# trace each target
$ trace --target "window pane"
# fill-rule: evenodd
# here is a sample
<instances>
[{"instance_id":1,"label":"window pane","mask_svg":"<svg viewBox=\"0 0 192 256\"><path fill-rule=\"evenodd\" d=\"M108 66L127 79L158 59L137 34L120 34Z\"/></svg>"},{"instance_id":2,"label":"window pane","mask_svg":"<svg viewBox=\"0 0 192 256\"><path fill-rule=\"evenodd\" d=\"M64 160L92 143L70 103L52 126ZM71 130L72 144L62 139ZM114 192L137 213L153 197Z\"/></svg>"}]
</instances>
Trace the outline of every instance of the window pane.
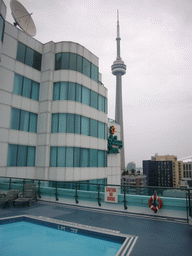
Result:
<instances>
[{"instance_id":1,"label":"window pane","mask_svg":"<svg viewBox=\"0 0 192 256\"><path fill-rule=\"evenodd\" d=\"M67 117L67 133L74 133L74 114L68 114Z\"/></svg>"},{"instance_id":2,"label":"window pane","mask_svg":"<svg viewBox=\"0 0 192 256\"><path fill-rule=\"evenodd\" d=\"M0 40L3 41L3 37L4 27L4 23L5 23L3 18L0 14Z\"/></svg>"},{"instance_id":3,"label":"window pane","mask_svg":"<svg viewBox=\"0 0 192 256\"><path fill-rule=\"evenodd\" d=\"M81 152L80 165L82 167L89 167L89 150L85 148L81 148Z\"/></svg>"},{"instance_id":4,"label":"window pane","mask_svg":"<svg viewBox=\"0 0 192 256\"><path fill-rule=\"evenodd\" d=\"M27 48L26 51L26 55L25 64L30 66L31 68L33 65L33 60L34 54L34 50L30 49L32 48L26 47Z\"/></svg>"},{"instance_id":5,"label":"window pane","mask_svg":"<svg viewBox=\"0 0 192 256\"><path fill-rule=\"evenodd\" d=\"M50 147L50 167L56 167L57 161L57 147Z\"/></svg>"},{"instance_id":6,"label":"window pane","mask_svg":"<svg viewBox=\"0 0 192 256\"><path fill-rule=\"evenodd\" d=\"M108 111L107 104L107 98L104 98L105 108L105 113L109 112Z\"/></svg>"},{"instance_id":7,"label":"window pane","mask_svg":"<svg viewBox=\"0 0 192 256\"><path fill-rule=\"evenodd\" d=\"M82 116L81 119L81 134L84 135L89 136L89 118Z\"/></svg>"},{"instance_id":8,"label":"window pane","mask_svg":"<svg viewBox=\"0 0 192 256\"><path fill-rule=\"evenodd\" d=\"M90 106L90 89L86 88L87 87L82 86L82 103L87 105Z\"/></svg>"},{"instance_id":9,"label":"window pane","mask_svg":"<svg viewBox=\"0 0 192 256\"><path fill-rule=\"evenodd\" d=\"M105 151L98 150L98 167L105 167Z\"/></svg>"},{"instance_id":10,"label":"window pane","mask_svg":"<svg viewBox=\"0 0 192 256\"><path fill-rule=\"evenodd\" d=\"M40 71L41 71L41 67L42 55L39 53L35 51L34 52L33 64L33 68L34 68Z\"/></svg>"},{"instance_id":11,"label":"window pane","mask_svg":"<svg viewBox=\"0 0 192 256\"><path fill-rule=\"evenodd\" d=\"M68 87L68 100L76 101L75 100L75 83L69 82Z\"/></svg>"},{"instance_id":12,"label":"window pane","mask_svg":"<svg viewBox=\"0 0 192 256\"><path fill-rule=\"evenodd\" d=\"M59 99L60 89L60 82L56 82L58 83L54 83L53 92L53 101L59 100L60 98Z\"/></svg>"},{"instance_id":13,"label":"window pane","mask_svg":"<svg viewBox=\"0 0 192 256\"><path fill-rule=\"evenodd\" d=\"M22 145L18 145L18 155L17 162L17 166L26 166L27 164L27 146Z\"/></svg>"},{"instance_id":14,"label":"window pane","mask_svg":"<svg viewBox=\"0 0 192 256\"><path fill-rule=\"evenodd\" d=\"M98 106L98 94L96 92L92 91L91 92L91 107L96 108L97 110Z\"/></svg>"},{"instance_id":15,"label":"window pane","mask_svg":"<svg viewBox=\"0 0 192 256\"><path fill-rule=\"evenodd\" d=\"M105 111L105 107L103 106L105 106L104 101L104 97L101 95L99 95L98 98L98 105L99 103L98 108L99 111L103 111L104 112Z\"/></svg>"},{"instance_id":16,"label":"window pane","mask_svg":"<svg viewBox=\"0 0 192 256\"><path fill-rule=\"evenodd\" d=\"M18 95L22 95L22 87L23 77L17 74L15 74L14 81L14 86L13 93Z\"/></svg>"},{"instance_id":17,"label":"window pane","mask_svg":"<svg viewBox=\"0 0 192 256\"><path fill-rule=\"evenodd\" d=\"M108 140L107 139L107 130L108 132L107 128L108 130L107 124L104 124L105 128L104 135L104 139Z\"/></svg>"},{"instance_id":18,"label":"window pane","mask_svg":"<svg viewBox=\"0 0 192 256\"><path fill-rule=\"evenodd\" d=\"M20 125L20 130L25 131L29 131L29 112L22 110L21 110Z\"/></svg>"},{"instance_id":19,"label":"window pane","mask_svg":"<svg viewBox=\"0 0 192 256\"><path fill-rule=\"evenodd\" d=\"M98 123L97 125L98 122L96 120L92 119L90 119L90 136L95 137L99 136L98 135Z\"/></svg>"},{"instance_id":20,"label":"window pane","mask_svg":"<svg viewBox=\"0 0 192 256\"><path fill-rule=\"evenodd\" d=\"M65 167L65 147L58 147L58 157L57 162L58 160L57 165L59 167Z\"/></svg>"},{"instance_id":21,"label":"window pane","mask_svg":"<svg viewBox=\"0 0 192 256\"><path fill-rule=\"evenodd\" d=\"M33 146L28 146L27 161L27 166L35 166L35 156L36 148Z\"/></svg>"},{"instance_id":22,"label":"window pane","mask_svg":"<svg viewBox=\"0 0 192 256\"><path fill-rule=\"evenodd\" d=\"M51 132L54 133L58 133L58 118L59 114L52 114L52 125Z\"/></svg>"},{"instance_id":23,"label":"window pane","mask_svg":"<svg viewBox=\"0 0 192 256\"><path fill-rule=\"evenodd\" d=\"M65 53L62 53L61 68L62 70L65 69L69 69L69 53L67 52L63 52Z\"/></svg>"},{"instance_id":24,"label":"window pane","mask_svg":"<svg viewBox=\"0 0 192 256\"><path fill-rule=\"evenodd\" d=\"M82 86L78 84L76 84L76 100L77 102L81 102L81 97L82 99L81 95L82 97L81 93L82 95L81 90Z\"/></svg>"},{"instance_id":25,"label":"window pane","mask_svg":"<svg viewBox=\"0 0 192 256\"><path fill-rule=\"evenodd\" d=\"M90 68L91 64L90 66L91 63L87 60L83 58L83 74L89 77L90 77Z\"/></svg>"},{"instance_id":26,"label":"window pane","mask_svg":"<svg viewBox=\"0 0 192 256\"><path fill-rule=\"evenodd\" d=\"M38 115L34 113L30 113L29 129L29 133L30 132L36 133L37 131L37 121Z\"/></svg>"},{"instance_id":27,"label":"window pane","mask_svg":"<svg viewBox=\"0 0 192 256\"><path fill-rule=\"evenodd\" d=\"M60 70L61 68L61 60L62 56L61 58L61 53L57 53L55 56L55 70Z\"/></svg>"},{"instance_id":28,"label":"window pane","mask_svg":"<svg viewBox=\"0 0 192 256\"><path fill-rule=\"evenodd\" d=\"M35 82L36 81L32 81L32 88L31 99L38 101L39 99L39 83Z\"/></svg>"},{"instance_id":29,"label":"window pane","mask_svg":"<svg viewBox=\"0 0 192 256\"><path fill-rule=\"evenodd\" d=\"M76 56L78 56L76 54L72 53L70 53L70 58L69 69L72 70L76 70L77 66L76 64L77 60Z\"/></svg>"},{"instance_id":30,"label":"window pane","mask_svg":"<svg viewBox=\"0 0 192 256\"><path fill-rule=\"evenodd\" d=\"M76 134L80 134L81 128L81 116L79 115L75 115L75 132Z\"/></svg>"},{"instance_id":31,"label":"window pane","mask_svg":"<svg viewBox=\"0 0 192 256\"><path fill-rule=\"evenodd\" d=\"M66 167L73 167L73 147L66 147Z\"/></svg>"},{"instance_id":32,"label":"window pane","mask_svg":"<svg viewBox=\"0 0 192 256\"><path fill-rule=\"evenodd\" d=\"M60 100L67 100L67 96L68 82L61 82L60 93Z\"/></svg>"},{"instance_id":33,"label":"window pane","mask_svg":"<svg viewBox=\"0 0 192 256\"><path fill-rule=\"evenodd\" d=\"M74 148L74 167L80 167L80 148Z\"/></svg>"},{"instance_id":34,"label":"window pane","mask_svg":"<svg viewBox=\"0 0 192 256\"><path fill-rule=\"evenodd\" d=\"M10 143L8 150L8 155L7 166L17 166L17 145L11 144Z\"/></svg>"},{"instance_id":35,"label":"window pane","mask_svg":"<svg viewBox=\"0 0 192 256\"><path fill-rule=\"evenodd\" d=\"M104 139L105 137L105 124L100 122L98 122L98 138Z\"/></svg>"},{"instance_id":36,"label":"window pane","mask_svg":"<svg viewBox=\"0 0 192 256\"><path fill-rule=\"evenodd\" d=\"M19 130L20 116L20 110L15 108L12 108L11 113L11 123L10 128L12 129Z\"/></svg>"},{"instance_id":37,"label":"window pane","mask_svg":"<svg viewBox=\"0 0 192 256\"><path fill-rule=\"evenodd\" d=\"M23 86L23 96L29 98L30 98L31 94L31 80L27 78L24 77Z\"/></svg>"},{"instance_id":38,"label":"window pane","mask_svg":"<svg viewBox=\"0 0 192 256\"><path fill-rule=\"evenodd\" d=\"M18 41L17 55L17 60L23 63L24 63L25 59L25 56L26 46L19 42Z\"/></svg>"},{"instance_id":39,"label":"window pane","mask_svg":"<svg viewBox=\"0 0 192 256\"><path fill-rule=\"evenodd\" d=\"M66 118L67 120L67 114L65 113L60 113L59 116L59 131L57 132L62 133L66 133L66 128L67 122Z\"/></svg>"},{"instance_id":40,"label":"window pane","mask_svg":"<svg viewBox=\"0 0 192 256\"><path fill-rule=\"evenodd\" d=\"M83 61L83 60L82 56L77 55L77 71L82 73Z\"/></svg>"},{"instance_id":41,"label":"window pane","mask_svg":"<svg viewBox=\"0 0 192 256\"><path fill-rule=\"evenodd\" d=\"M108 155L106 151L105 152L105 167L107 167L107 157Z\"/></svg>"},{"instance_id":42,"label":"window pane","mask_svg":"<svg viewBox=\"0 0 192 256\"><path fill-rule=\"evenodd\" d=\"M91 77L94 81L98 82L98 67L97 67L93 64L91 64Z\"/></svg>"},{"instance_id":43,"label":"window pane","mask_svg":"<svg viewBox=\"0 0 192 256\"><path fill-rule=\"evenodd\" d=\"M98 165L98 161L97 150L95 149L90 149L90 167L97 167Z\"/></svg>"}]
</instances>

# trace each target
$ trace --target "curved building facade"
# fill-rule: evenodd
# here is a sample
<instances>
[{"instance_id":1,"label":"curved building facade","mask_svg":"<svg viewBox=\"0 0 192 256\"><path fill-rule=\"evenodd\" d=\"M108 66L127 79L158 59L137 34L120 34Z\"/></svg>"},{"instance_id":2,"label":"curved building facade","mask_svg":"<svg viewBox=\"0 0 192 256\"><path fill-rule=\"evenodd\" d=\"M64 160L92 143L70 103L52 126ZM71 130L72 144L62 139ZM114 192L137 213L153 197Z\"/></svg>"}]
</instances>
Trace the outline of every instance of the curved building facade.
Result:
<instances>
[{"instance_id":1,"label":"curved building facade","mask_svg":"<svg viewBox=\"0 0 192 256\"><path fill-rule=\"evenodd\" d=\"M91 180L99 180L112 184L120 184L120 154L108 155L107 139L109 126L107 114L107 90L102 83L99 71L98 58L84 47L77 43L71 42L49 42L44 45L6 21L2 34L0 71L1 107L0 125L1 133L1 159L0 176L41 179L48 180L76 181ZM120 137L120 128L118 124L113 124L116 128L116 132Z\"/></svg>"}]
</instances>

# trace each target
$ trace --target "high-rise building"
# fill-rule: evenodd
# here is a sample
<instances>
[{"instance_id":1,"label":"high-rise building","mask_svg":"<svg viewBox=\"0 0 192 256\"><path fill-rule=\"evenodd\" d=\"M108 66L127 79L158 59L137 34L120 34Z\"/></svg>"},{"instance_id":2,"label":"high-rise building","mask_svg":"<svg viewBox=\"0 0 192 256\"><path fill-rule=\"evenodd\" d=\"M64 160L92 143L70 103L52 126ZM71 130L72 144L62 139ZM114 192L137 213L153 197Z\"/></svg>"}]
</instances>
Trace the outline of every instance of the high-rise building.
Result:
<instances>
[{"instance_id":1,"label":"high-rise building","mask_svg":"<svg viewBox=\"0 0 192 256\"><path fill-rule=\"evenodd\" d=\"M118 10L117 13L117 39L116 37L117 45L117 55L116 59L113 63L112 68L111 66L112 72L112 74L116 76L116 100L115 115L115 119L116 123L120 124L121 134L121 139L123 143L123 147L121 150L121 170L123 171L125 170L125 166L124 147L124 142L123 123L123 117L122 90L122 77L126 72L126 66L121 58L120 51L120 39L121 41L120 34L119 17Z\"/></svg>"},{"instance_id":2,"label":"high-rise building","mask_svg":"<svg viewBox=\"0 0 192 256\"><path fill-rule=\"evenodd\" d=\"M192 179L192 157L186 157L179 160L183 162L183 176L181 177L185 178L189 178Z\"/></svg>"},{"instance_id":3,"label":"high-rise building","mask_svg":"<svg viewBox=\"0 0 192 256\"><path fill-rule=\"evenodd\" d=\"M148 160L144 160L143 163L143 174L147 176L147 185L150 186L156 186L169 187L173 187L172 172L172 162L170 161L158 161Z\"/></svg>"},{"instance_id":4,"label":"high-rise building","mask_svg":"<svg viewBox=\"0 0 192 256\"><path fill-rule=\"evenodd\" d=\"M165 155L161 156L157 155L155 157L157 162L158 161L171 161L172 163L173 182L173 187L179 187L180 181L182 180L183 176L183 162L177 160L177 156L171 155Z\"/></svg>"},{"instance_id":5,"label":"high-rise building","mask_svg":"<svg viewBox=\"0 0 192 256\"><path fill-rule=\"evenodd\" d=\"M152 186L163 186L163 184L172 187L179 187L180 181L182 180L183 174L183 163L182 161L178 161L176 156L172 155L166 155L160 156L156 154L156 155L151 157L151 160L149 160L143 161L143 174L149 175L147 176L148 184Z\"/></svg>"},{"instance_id":6,"label":"high-rise building","mask_svg":"<svg viewBox=\"0 0 192 256\"><path fill-rule=\"evenodd\" d=\"M64 41L56 43L52 41L44 44L29 35L5 20L6 8L4 2L0 0L0 116L0 176L11 177L63 181L87 181L121 185L120 153L108 154L108 133L110 125L115 127L115 135L120 139L120 126L116 123L109 122L107 115L107 90L102 83L99 71L99 59L87 49L78 43Z\"/></svg>"}]
</instances>

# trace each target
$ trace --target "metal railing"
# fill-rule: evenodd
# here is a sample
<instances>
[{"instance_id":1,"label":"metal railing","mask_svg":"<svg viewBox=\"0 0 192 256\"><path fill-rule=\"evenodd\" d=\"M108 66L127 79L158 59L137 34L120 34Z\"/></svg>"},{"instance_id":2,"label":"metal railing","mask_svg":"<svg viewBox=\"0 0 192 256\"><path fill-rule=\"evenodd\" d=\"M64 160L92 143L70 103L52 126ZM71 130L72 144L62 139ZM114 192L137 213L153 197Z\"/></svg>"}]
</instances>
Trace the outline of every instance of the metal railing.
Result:
<instances>
[{"instance_id":1,"label":"metal railing","mask_svg":"<svg viewBox=\"0 0 192 256\"><path fill-rule=\"evenodd\" d=\"M36 185L36 193L39 198L46 197L55 198L55 201L59 201L61 199L70 199L74 200L74 203L77 204L81 201L86 200L91 201L97 203L100 207L105 201L105 187L109 186L109 187L113 186L118 188L118 204L123 206L126 211L129 205L141 205L143 201L146 204L149 198L156 192L158 196L163 197L165 202L167 200L171 202L171 200L174 201L173 208L177 206L179 208L181 205L187 212L187 220L190 216L192 219L192 188L183 188L157 187L147 186L125 185L121 185L101 184L88 182L67 182L50 180L28 179L23 179L14 177L10 178L6 177L0 177L0 191L7 191L11 189L19 189L22 193L25 183L29 183L34 182Z\"/></svg>"}]
</instances>

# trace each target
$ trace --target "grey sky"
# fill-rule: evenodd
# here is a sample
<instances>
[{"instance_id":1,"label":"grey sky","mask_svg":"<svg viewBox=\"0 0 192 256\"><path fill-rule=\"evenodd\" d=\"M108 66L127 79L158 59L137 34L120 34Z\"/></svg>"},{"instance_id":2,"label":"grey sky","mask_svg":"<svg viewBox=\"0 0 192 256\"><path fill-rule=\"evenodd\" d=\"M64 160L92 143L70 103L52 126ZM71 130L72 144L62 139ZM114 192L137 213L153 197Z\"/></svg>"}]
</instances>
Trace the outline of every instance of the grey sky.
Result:
<instances>
[{"instance_id":1,"label":"grey sky","mask_svg":"<svg viewBox=\"0 0 192 256\"><path fill-rule=\"evenodd\" d=\"M192 91L191 87L192 79L192 49L191 45L192 39L192 0L186 0L96 0L92 1L88 0L19 0L32 15L37 31L36 39L44 43L51 41L57 42L62 41L72 41L80 43L87 48L99 58L99 65L105 87L108 89L108 116L114 119L115 113L115 77L111 72L111 66L116 57L116 13L119 8L120 18L121 56L127 67L127 73L123 77L124 134L125 140L125 154L126 164L133 160L138 166L142 166L142 160L148 160L154 153L175 155L179 158L192 155L192 141L191 137L192 117ZM12 24L13 20L9 6L9 0L3 0L7 6L7 20Z\"/></svg>"}]
</instances>

